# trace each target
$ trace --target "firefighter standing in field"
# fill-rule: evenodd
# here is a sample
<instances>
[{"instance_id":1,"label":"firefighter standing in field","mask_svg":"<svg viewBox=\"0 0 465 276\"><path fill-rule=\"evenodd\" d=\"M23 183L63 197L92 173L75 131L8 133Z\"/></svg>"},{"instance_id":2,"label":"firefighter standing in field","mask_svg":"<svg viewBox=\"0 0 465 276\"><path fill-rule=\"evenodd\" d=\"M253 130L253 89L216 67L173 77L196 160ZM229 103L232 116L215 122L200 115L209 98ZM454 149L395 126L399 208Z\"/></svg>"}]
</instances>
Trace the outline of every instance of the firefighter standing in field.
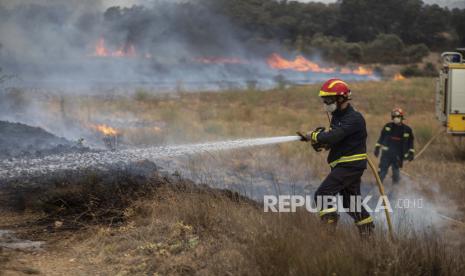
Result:
<instances>
[{"instance_id":1,"label":"firefighter standing in field","mask_svg":"<svg viewBox=\"0 0 465 276\"><path fill-rule=\"evenodd\" d=\"M316 202L324 196L334 196L338 195L342 196L344 208L349 208L351 197L361 195L360 190L361 178L367 167L367 158L366 145L367 133L365 121L361 113L355 110L349 102L351 99L351 92L348 86L344 81L337 79L329 79L322 87L319 94L325 105L327 112L332 114L330 125L330 129L326 132L324 128L319 128L305 135L300 134L303 141L311 142L314 149L320 151L324 148L330 150L327 160L331 168L331 172L322 183L315 193L315 200ZM360 210L348 213L354 220L362 235L369 235L374 227L373 219L362 205ZM330 224L336 224L339 218L336 207L319 210L319 214L323 222Z\"/></svg>"},{"instance_id":2,"label":"firefighter standing in field","mask_svg":"<svg viewBox=\"0 0 465 276\"><path fill-rule=\"evenodd\" d=\"M375 148L374 156L378 157L382 151L381 159L379 167L379 174L382 181L384 181L390 166L392 169L392 178L393 184L397 184L400 180L400 168L402 168L404 160L413 161L415 152L414 147L414 138L412 129L403 122L404 118L404 114L403 110L399 108L395 108L391 113L392 122L386 124L383 128L380 136Z\"/></svg>"}]
</instances>

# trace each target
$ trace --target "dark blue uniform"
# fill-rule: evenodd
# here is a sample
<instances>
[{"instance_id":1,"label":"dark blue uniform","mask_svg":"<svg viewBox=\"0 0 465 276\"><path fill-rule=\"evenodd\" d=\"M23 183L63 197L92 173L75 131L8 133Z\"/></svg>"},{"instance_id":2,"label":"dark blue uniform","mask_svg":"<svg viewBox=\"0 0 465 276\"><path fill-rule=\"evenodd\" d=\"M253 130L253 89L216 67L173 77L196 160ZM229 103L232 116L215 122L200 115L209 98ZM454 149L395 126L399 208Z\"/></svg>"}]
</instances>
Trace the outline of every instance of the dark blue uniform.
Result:
<instances>
[{"instance_id":1,"label":"dark blue uniform","mask_svg":"<svg viewBox=\"0 0 465 276\"><path fill-rule=\"evenodd\" d=\"M414 153L414 136L411 128L404 124L397 124L390 122L383 127L381 134L375 147L380 147L382 151L381 159L379 167L379 174L382 181L384 181L390 166L392 168L393 176L392 174L394 184L398 183L400 179L400 169L403 165L403 161L409 157L409 155Z\"/></svg>"},{"instance_id":2,"label":"dark blue uniform","mask_svg":"<svg viewBox=\"0 0 465 276\"><path fill-rule=\"evenodd\" d=\"M344 207L349 208L350 196L360 196L360 190L361 178L367 166L366 140L367 136L366 124L363 116L350 105L346 109L333 112L330 129L329 131L319 133L316 137L317 142L326 145L330 150L327 160L331 167L331 172L319 187L315 193L315 200L320 196L335 195L340 194L343 198ZM372 224L373 220L363 207L360 212L349 213L358 226ZM323 210L320 211L320 216L329 221L337 221L338 216L334 208Z\"/></svg>"}]
</instances>

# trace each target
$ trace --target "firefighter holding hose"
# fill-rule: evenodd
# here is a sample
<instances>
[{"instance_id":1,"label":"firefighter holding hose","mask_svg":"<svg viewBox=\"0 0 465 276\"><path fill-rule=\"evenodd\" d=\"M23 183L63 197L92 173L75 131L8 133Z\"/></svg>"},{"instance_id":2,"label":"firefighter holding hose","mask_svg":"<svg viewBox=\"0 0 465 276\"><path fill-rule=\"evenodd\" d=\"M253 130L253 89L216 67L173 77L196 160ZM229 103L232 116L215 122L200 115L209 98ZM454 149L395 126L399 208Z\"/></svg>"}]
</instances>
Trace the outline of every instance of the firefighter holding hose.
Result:
<instances>
[{"instance_id":1,"label":"firefighter holding hose","mask_svg":"<svg viewBox=\"0 0 465 276\"><path fill-rule=\"evenodd\" d=\"M322 127L320 127L305 135L300 134L304 142L310 142L316 151L320 151L323 149L329 149L329 154L327 160L331 168L329 175L324 180L315 193L315 202L321 201L324 196L334 196L338 195L342 197L344 208L349 208L350 204L351 198L361 195L360 188L362 176L367 167L367 156L366 145L367 133L365 120L361 113L355 110L350 103L351 97L351 91L346 83L339 79L331 79L324 83L319 93L327 112L332 114L329 131ZM363 206L359 206L361 209L348 213L354 220L362 236L367 236L372 233L374 226L373 219ZM320 208L319 215L324 223L329 224L336 225L339 218L336 206L329 208Z\"/></svg>"},{"instance_id":2,"label":"firefighter holding hose","mask_svg":"<svg viewBox=\"0 0 465 276\"><path fill-rule=\"evenodd\" d=\"M403 168L403 160L413 161L415 152L414 147L414 136L411 128L404 123L404 111L400 108L396 108L392 110L391 115L392 122L387 123L382 130L374 151L375 156L379 157L381 151L382 153L379 168L379 174L382 181L384 181L390 166L392 169L392 183L397 185L400 180L400 168Z\"/></svg>"}]
</instances>

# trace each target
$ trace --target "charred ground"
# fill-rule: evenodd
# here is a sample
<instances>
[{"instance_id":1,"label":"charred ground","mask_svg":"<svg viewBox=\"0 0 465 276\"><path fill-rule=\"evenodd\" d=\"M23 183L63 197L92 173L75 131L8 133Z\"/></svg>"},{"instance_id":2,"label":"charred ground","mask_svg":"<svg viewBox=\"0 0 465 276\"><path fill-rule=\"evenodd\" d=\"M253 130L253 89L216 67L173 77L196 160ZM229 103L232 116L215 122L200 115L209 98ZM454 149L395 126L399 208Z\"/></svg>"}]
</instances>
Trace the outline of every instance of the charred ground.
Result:
<instances>
[{"instance_id":1,"label":"charred ground","mask_svg":"<svg viewBox=\"0 0 465 276\"><path fill-rule=\"evenodd\" d=\"M79 146L74 142L69 141L63 138L58 137L50 133L39 127L33 127L25 124L0 121L0 159L19 157L26 157L30 158L37 157L42 157L47 155L89 151L89 149L84 147Z\"/></svg>"}]
</instances>

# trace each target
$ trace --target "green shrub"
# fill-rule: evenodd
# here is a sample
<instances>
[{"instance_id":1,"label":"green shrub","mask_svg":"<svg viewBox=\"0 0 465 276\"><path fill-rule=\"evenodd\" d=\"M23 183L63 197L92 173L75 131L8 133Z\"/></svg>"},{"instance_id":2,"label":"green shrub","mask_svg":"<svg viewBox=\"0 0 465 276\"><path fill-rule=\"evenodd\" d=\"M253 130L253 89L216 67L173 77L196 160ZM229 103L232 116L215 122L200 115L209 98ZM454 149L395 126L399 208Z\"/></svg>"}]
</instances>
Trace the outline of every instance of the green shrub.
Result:
<instances>
[{"instance_id":1,"label":"green shrub","mask_svg":"<svg viewBox=\"0 0 465 276\"><path fill-rule=\"evenodd\" d=\"M392 34L379 34L376 39L366 45L365 52L366 53L365 60L367 62L395 63L399 63L402 59L402 54L404 50L404 44L401 38L396 35Z\"/></svg>"},{"instance_id":2,"label":"green shrub","mask_svg":"<svg viewBox=\"0 0 465 276\"><path fill-rule=\"evenodd\" d=\"M420 68L419 69L417 65L408 65L401 69L401 74L406 77L412 77L421 76L422 74L422 72Z\"/></svg>"},{"instance_id":3,"label":"green shrub","mask_svg":"<svg viewBox=\"0 0 465 276\"><path fill-rule=\"evenodd\" d=\"M403 53L407 62L411 63L415 62L419 62L425 57L429 54L429 48L424 44L417 44L406 47Z\"/></svg>"},{"instance_id":4,"label":"green shrub","mask_svg":"<svg viewBox=\"0 0 465 276\"><path fill-rule=\"evenodd\" d=\"M340 38L325 36L321 34L316 34L313 38L311 42L311 47L318 49L318 52L327 60L336 62L340 64L344 64L350 62L361 62L364 57L364 52L363 48L360 44L356 43L350 43Z\"/></svg>"},{"instance_id":5,"label":"green shrub","mask_svg":"<svg viewBox=\"0 0 465 276\"><path fill-rule=\"evenodd\" d=\"M145 101L149 100L150 96L148 92L146 90L142 89L137 89L134 95L134 100L141 102L145 102Z\"/></svg>"},{"instance_id":6,"label":"green shrub","mask_svg":"<svg viewBox=\"0 0 465 276\"><path fill-rule=\"evenodd\" d=\"M423 70L424 72L424 76L436 77L438 75L438 71L436 67L433 63L429 62L427 63L426 63Z\"/></svg>"},{"instance_id":7,"label":"green shrub","mask_svg":"<svg viewBox=\"0 0 465 276\"><path fill-rule=\"evenodd\" d=\"M353 62L361 62L363 59L364 58L364 54L363 49L361 45L357 43L350 43L346 44L346 51L348 59Z\"/></svg>"},{"instance_id":8,"label":"green shrub","mask_svg":"<svg viewBox=\"0 0 465 276\"><path fill-rule=\"evenodd\" d=\"M401 74L406 77L428 77L437 76L438 73L436 67L431 63L427 63L422 69L420 68L416 65L409 65L401 69Z\"/></svg>"}]
</instances>

